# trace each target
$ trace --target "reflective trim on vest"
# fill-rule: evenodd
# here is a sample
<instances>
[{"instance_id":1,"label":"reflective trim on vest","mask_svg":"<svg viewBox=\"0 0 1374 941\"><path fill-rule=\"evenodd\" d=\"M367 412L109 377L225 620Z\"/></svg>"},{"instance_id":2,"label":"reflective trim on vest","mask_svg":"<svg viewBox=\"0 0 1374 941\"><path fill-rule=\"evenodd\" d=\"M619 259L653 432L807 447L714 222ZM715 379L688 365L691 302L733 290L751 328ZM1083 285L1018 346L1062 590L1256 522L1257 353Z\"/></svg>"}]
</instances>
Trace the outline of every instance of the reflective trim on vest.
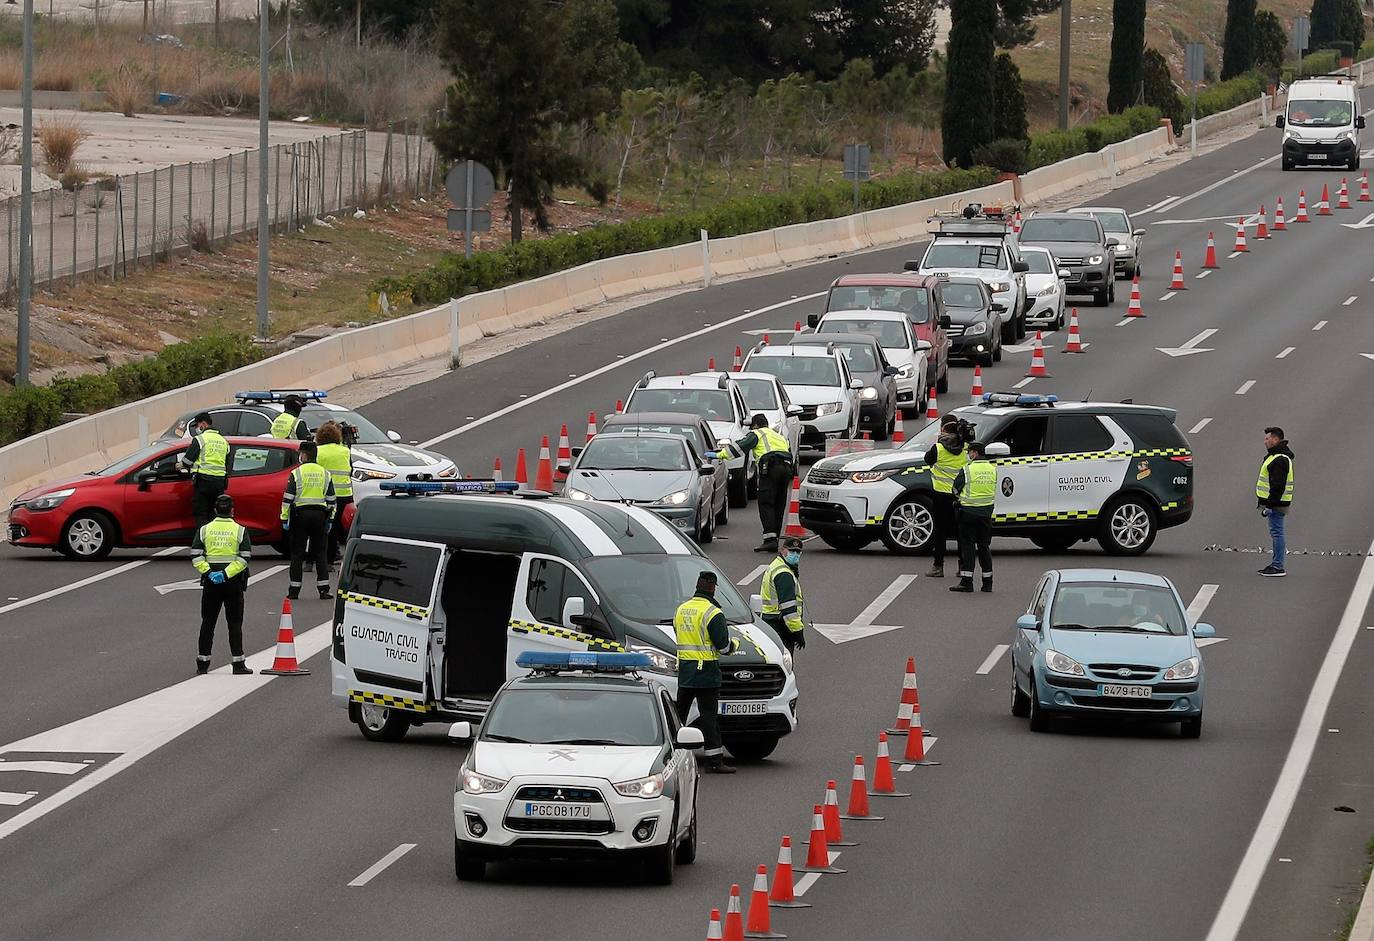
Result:
<instances>
[{"instance_id":1,"label":"reflective trim on vest","mask_svg":"<svg viewBox=\"0 0 1374 941\"><path fill-rule=\"evenodd\" d=\"M215 429L205 429L198 437L200 451L192 469L193 473L206 476L217 477L227 477L227 461L229 446L225 438Z\"/></svg>"},{"instance_id":2,"label":"reflective trim on vest","mask_svg":"<svg viewBox=\"0 0 1374 941\"><path fill-rule=\"evenodd\" d=\"M1266 457L1260 466L1256 487L1256 497L1262 500L1269 499L1271 494L1268 472L1269 466L1276 458L1282 457L1288 458L1289 468L1283 494L1279 499L1283 502L1292 503L1294 492L1295 463L1292 457L1282 454L1274 454Z\"/></svg>"},{"instance_id":3,"label":"reflective trim on vest","mask_svg":"<svg viewBox=\"0 0 1374 941\"><path fill-rule=\"evenodd\" d=\"M336 497L342 498L352 496L351 475L351 451L343 445L330 443L318 446L317 463L327 470L332 478Z\"/></svg>"},{"instance_id":4,"label":"reflective trim on vest","mask_svg":"<svg viewBox=\"0 0 1374 941\"><path fill-rule=\"evenodd\" d=\"M201 540L204 547L204 559L211 564L229 564L240 558L239 549L244 528L231 519L219 518L206 524L200 529Z\"/></svg>"},{"instance_id":5,"label":"reflective trim on vest","mask_svg":"<svg viewBox=\"0 0 1374 941\"><path fill-rule=\"evenodd\" d=\"M980 460L967 463L964 469L965 483L959 499L962 506L970 508L981 507L990 507L994 505L997 489L997 470L995 465L989 462Z\"/></svg>"},{"instance_id":6,"label":"reflective trim on vest","mask_svg":"<svg viewBox=\"0 0 1374 941\"><path fill-rule=\"evenodd\" d=\"M692 661L714 661L719 659L719 654L710 639L708 625L722 610L713 603L703 598L693 597L679 606L674 618L674 626L679 660Z\"/></svg>"},{"instance_id":7,"label":"reflective trim on vest","mask_svg":"<svg viewBox=\"0 0 1374 941\"><path fill-rule=\"evenodd\" d=\"M297 416L292 415L288 412L283 412L273 422L270 429L270 433L273 438L284 440L294 438L297 424L301 419Z\"/></svg>"},{"instance_id":8,"label":"reflective trim on vest","mask_svg":"<svg viewBox=\"0 0 1374 941\"><path fill-rule=\"evenodd\" d=\"M801 618L803 602L800 580L782 557L778 555L773 561L765 572L763 578L761 592L763 606L761 613L766 616L781 616L781 606L779 602L775 581L776 576L784 571L793 575L796 588L796 617Z\"/></svg>"},{"instance_id":9,"label":"reflective trim on vest","mask_svg":"<svg viewBox=\"0 0 1374 941\"><path fill-rule=\"evenodd\" d=\"M294 503L295 508L311 506L326 507L326 486L330 478L329 473L317 463L309 462L297 466L291 473L296 482L296 493Z\"/></svg>"},{"instance_id":10,"label":"reflective trim on vest","mask_svg":"<svg viewBox=\"0 0 1374 941\"><path fill-rule=\"evenodd\" d=\"M756 437L756 441L753 451L754 459L759 460L769 453L780 452L786 453L790 456L791 450L789 442L780 434L768 427L763 427L752 430Z\"/></svg>"},{"instance_id":11,"label":"reflective trim on vest","mask_svg":"<svg viewBox=\"0 0 1374 941\"><path fill-rule=\"evenodd\" d=\"M953 484L959 470L967 466L969 460L965 451L954 453L945 448L943 444L936 443L936 463L931 467L932 485L937 492L949 494L953 492Z\"/></svg>"}]
</instances>

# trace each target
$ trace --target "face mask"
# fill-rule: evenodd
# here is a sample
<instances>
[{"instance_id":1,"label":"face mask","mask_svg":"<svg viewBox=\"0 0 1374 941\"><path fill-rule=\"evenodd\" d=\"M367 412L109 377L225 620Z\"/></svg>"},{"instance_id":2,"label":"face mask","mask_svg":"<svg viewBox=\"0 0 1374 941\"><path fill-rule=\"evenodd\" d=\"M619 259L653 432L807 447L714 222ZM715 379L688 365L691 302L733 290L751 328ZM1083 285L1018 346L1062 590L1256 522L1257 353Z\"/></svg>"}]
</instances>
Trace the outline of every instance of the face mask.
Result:
<instances>
[{"instance_id":1,"label":"face mask","mask_svg":"<svg viewBox=\"0 0 1374 941\"><path fill-rule=\"evenodd\" d=\"M784 557L785 561L790 565L795 566L799 564L801 556L801 552L789 552Z\"/></svg>"}]
</instances>

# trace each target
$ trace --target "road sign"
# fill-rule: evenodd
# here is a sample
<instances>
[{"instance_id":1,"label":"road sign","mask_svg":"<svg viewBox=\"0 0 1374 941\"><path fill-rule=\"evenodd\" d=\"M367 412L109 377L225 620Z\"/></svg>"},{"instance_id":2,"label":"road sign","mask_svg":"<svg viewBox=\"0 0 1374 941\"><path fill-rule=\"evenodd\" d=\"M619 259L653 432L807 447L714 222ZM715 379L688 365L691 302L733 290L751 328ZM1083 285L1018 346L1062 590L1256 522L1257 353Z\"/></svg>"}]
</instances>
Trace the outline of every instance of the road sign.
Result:
<instances>
[{"instance_id":1,"label":"road sign","mask_svg":"<svg viewBox=\"0 0 1374 941\"><path fill-rule=\"evenodd\" d=\"M1186 49L1186 58L1185 79L1191 83L1199 82L1204 80L1205 64L1205 45L1201 43L1188 43Z\"/></svg>"},{"instance_id":2,"label":"road sign","mask_svg":"<svg viewBox=\"0 0 1374 941\"><path fill-rule=\"evenodd\" d=\"M486 166L471 160L466 160L454 165L447 174L445 182L447 192L454 207L448 214L447 224L449 231L463 231L465 257L471 257L472 235L474 231L489 231L491 223L491 213L483 209L495 192L495 181L492 172Z\"/></svg>"},{"instance_id":3,"label":"road sign","mask_svg":"<svg viewBox=\"0 0 1374 941\"><path fill-rule=\"evenodd\" d=\"M1310 34L1310 19L1306 16L1297 16L1294 20L1291 35L1291 47L1295 54L1301 57L1309 46Z\"/></svg>"},{"instance_id":4,"label":"road sign","mask_svg":"<svg viewBox=\"0 0 1374 941\"><path fill-rule=\"evenodd\" d=\"M863 144L857 145L845 145L843 153L843 178L847 180L865 181L869 179L871 175L870 161L871 153L871 145Z\"/></svg>"}]
</instances>

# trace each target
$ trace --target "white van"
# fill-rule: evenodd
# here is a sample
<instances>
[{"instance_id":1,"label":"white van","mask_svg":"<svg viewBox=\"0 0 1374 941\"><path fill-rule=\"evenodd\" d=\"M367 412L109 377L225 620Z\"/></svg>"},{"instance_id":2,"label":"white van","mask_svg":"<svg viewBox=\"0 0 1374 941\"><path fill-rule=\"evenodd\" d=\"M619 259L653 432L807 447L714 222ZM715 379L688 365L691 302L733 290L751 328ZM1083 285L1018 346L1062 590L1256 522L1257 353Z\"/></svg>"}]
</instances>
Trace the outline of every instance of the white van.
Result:
<instances>
[{"instance_id":1,"label":"white van","mask_svg":"<svg viewBox=\"0 0 1374 941\"><path fill-rule=\"evenodd\" d=\"M1289 171L1300 165L1345 165L1350 171L1360 167L1360 148L1359 133L1365 126L1355 81L1345 76L1328 76L1320 78L1296 81L1289 86L1285 113L1276 117L1276 126L1284 130L1282 138L1282 170Z\"/></svg>"}]
</instances>

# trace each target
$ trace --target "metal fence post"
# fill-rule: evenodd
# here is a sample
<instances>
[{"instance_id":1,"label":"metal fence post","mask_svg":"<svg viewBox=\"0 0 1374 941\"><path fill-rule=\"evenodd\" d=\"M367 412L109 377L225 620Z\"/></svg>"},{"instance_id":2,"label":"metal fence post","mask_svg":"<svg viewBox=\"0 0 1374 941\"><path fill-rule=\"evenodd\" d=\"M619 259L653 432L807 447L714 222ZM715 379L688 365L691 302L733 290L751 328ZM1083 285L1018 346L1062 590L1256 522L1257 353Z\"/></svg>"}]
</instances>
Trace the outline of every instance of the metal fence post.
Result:
<instances>
[{"instance_id":1,"label":"metal fence post","mask_svg":"<svg viewBox=\"0 0 1374 941\"><path fill-rule=\"evenodd\" d=\"M176 201L175 192L175 164L170 164L169 169L168 223L167 236L167 253L169 257L176 243L175 236L175 205Z\"/></svg>"},{"instance_id":2,"label":"metal fence post","mask_svg":"<svg viewBox=\"0 0 1374 941\"><path fill-rule=\"evenodd\" d=\"M362 189L361 193L364 202L366 200L368 185L368 155L367 132L364 130L362 145Z\"/></svg>"},{"instance_id":3,"label":"metal fence post","mask_svg":"<svg viewBox=\"0 0 1374 941\"><path fill-rule=\"evenodd\" d=\"M124 241L123 208L123 192L122 179L117 175L115 179L115 211L116 231L115 240L112 250L111 266L110 273L112 281L116 280L116 269L121 253Z\"/></svg>"},{"instance_id":4,"label":"metal fence post","mask_svg":"<svg viewBox=\"0 0 1374 941\"><path fill-rule=\"evenodd\" d=\"M379 177L379 196L384 192L389 199L391 192L392 143L394 130L394 123L389 123L385 143L382 168Z\"/></svg>"},{"instance_id":5,"label":"metal fence post","mask_svg":"<svg viewBox=\"0 0 1374 941\"><path fill-rule=\"evenodd\" d=\"M336 190L335 213L341 213L343 208L343 186L342 182L344 159L344 145L345 133L341 133L338 139L338 155L336 185Z\"/></svg>"},{"instance_id":6,"label":"metal fence post","mask_svg":"<svg viewBox=\"0 0 1374 941\"><path fill-rule=\"evenodd\" d=\"M249 152L246 148L243 153L244 161L244 168L242 204L242 230L246 232L249 228L247 222L249 183Z\"/></svg>"},{"instance_id":7,"label":"metal fence post","mask_svg":"<svg viewBox=\"0 0 1374 941\"><path fill-rule=\"evenodd\" d=\"M216 232L216 206L217 200L216 177L216 170L217 158L213 158L210 162L210 211L209 234L209 242L213 244Z\"/></svg>"},{"instance_id":8,"label":"metal fence post","mask_svg":"<svg viewBox=\"0 0 1374 941\"><path fill-rule=\"evenodd\" d=\"M96 182L95 197L93 201L95 213L94 234L94 261L92 270L97 281L100 269L100 212L102 200L101 192L99 188L99 182Z\"/></svg>"},{"instance_id":9,"label":"metal fence post","mask_svg":"<svg viewBox=\"0 0 1374 941\"><path fill-rule=\"evenodd\" d=\"M403 182L403 192L411 187L410 169L410 126L407 119L403 124L404 171Z\"/></svg>"},{"instance_id":10,"label":"metal fence post","mask_svg":"<svg viewBox=\"0 0 1374 941\"><path fill-rule=\"evenodd\" d=\"M139 216L139 193L141 172L134 175L134 197L133 240L133 252L136 266L139 259L139 232L138 228Z\"/></svg>"},{"instance_id":11,"label":"metal fence post","mask_svg":"<svg viewBox=\"0 0 1374 941\"><path fill-rule=\"evenodd\" d=\"M71 274L71 285L75 287L77 274L77 261L78 207L78 198L76 190L72 189L72 217L73 221L72 230L72 251Z\"/></svg>"},{"instance_id":12,"label":"metal fence post","mask_svg":"<svg viewBox=\"0 0 1374 941\"><path fill-rule=\"evenodd\" d=\"M48 284L50 292L56 279L54 241L55 243L55 198L54 191L50 189L47 194L49 207L49 255Z\"/></svg>"},{"instance_id":13,"label":"metal fence post","mask_svg":"<svg viewBox=\"0 0 1374 941\"><path fill-rule=\"evenodd\" d=\"M274 181L272 196L273 200L273 228L279 228L280 222L280 191L281 145L275 145L273 149L275 162Z\"/></svg>"},{"instance_id":14,"label":"metal fence post","mask_svg":"<svg viewBox=\"0 0 1374 941\"><path fill-rule=\"evenodd\" d=\"M158 217L157 214L157 169L156 166L152 172L152 222L149 241L150 251L150 266L156 261L157 243L157 234L156 230Z\"/></svg>"},{"instance_id":15,"label":"metal fence post","mask_svg":"<svg viewBox=\"0 0 1374 941\"><path fill-rule=\"evenodd\" d=\"M14 267L15 250L14 201L12 197L6 200L8 229L5 288L5 293L9 292L14 279L13 275Z\"/></svg>"}]
</instances>

